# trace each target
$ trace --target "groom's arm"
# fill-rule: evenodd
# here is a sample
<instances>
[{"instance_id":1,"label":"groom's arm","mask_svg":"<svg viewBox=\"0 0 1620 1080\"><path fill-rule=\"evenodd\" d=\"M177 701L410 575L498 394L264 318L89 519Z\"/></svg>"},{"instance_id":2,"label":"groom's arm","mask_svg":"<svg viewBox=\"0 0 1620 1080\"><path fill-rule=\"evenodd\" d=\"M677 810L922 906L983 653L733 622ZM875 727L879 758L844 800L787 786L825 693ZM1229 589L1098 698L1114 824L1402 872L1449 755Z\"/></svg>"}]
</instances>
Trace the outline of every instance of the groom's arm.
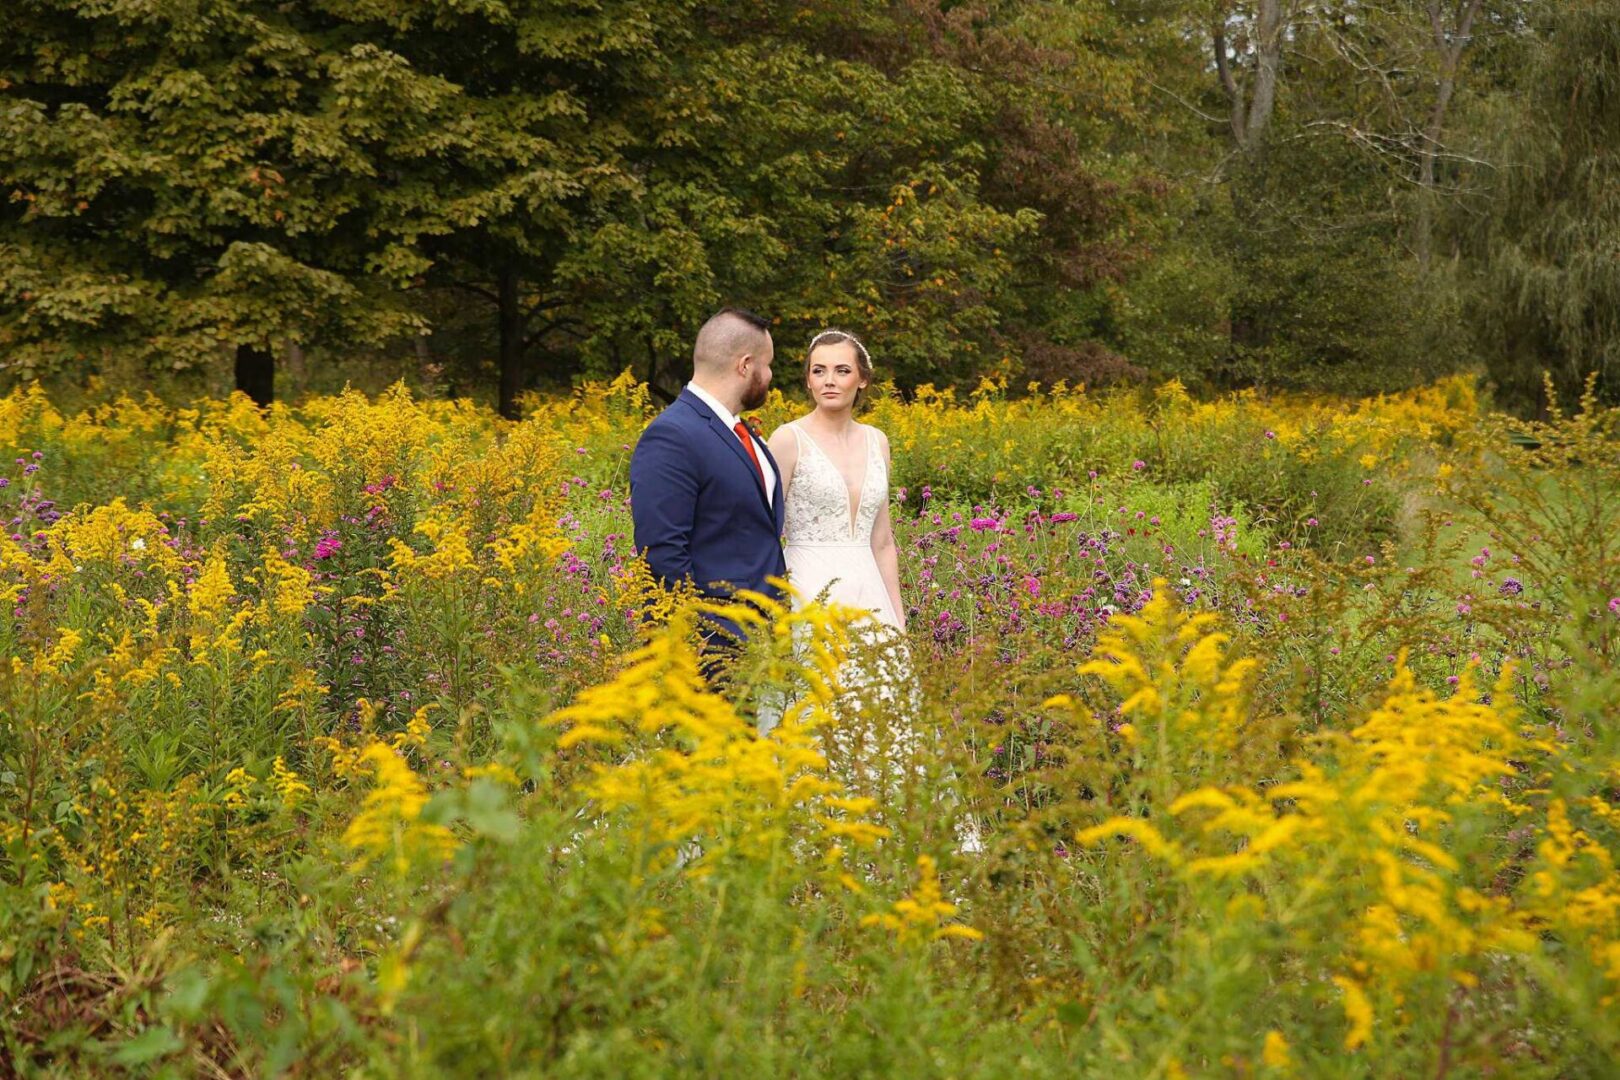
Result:
<instances>
[{"instance_id":1,"label":"groom's arm","mask_svg":"<svg viewBox=\"0 0 1620 1080\"><path fill-rule=\"evenodd\" d=\"M699 483L687 448L671 425L654 425L645 430L632 456L630 471L631 504L634 541L643 554L653 575L668 588L693 577L691 548Z\"/></svg>"}]
</instances>

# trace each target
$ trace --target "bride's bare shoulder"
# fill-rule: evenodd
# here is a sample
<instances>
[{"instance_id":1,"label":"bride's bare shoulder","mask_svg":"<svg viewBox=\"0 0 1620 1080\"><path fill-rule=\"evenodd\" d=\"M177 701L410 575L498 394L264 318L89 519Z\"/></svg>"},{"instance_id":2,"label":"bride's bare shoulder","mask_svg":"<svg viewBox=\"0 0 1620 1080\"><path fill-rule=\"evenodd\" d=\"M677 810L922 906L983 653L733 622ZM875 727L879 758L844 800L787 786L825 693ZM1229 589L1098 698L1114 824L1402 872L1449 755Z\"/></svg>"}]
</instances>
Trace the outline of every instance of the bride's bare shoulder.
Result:
<instances>
[{"instance_id":1,"label":"bride's bare shoulder","mask_svg":"<svg viewBox=\"0 0 1620 1080\"><path fill-rule=\"evenodd\" d=\"M774 430L767 441L767 445L772 455L779 459L792 459L796 457L798 448L798 440L795 428L796 420L781 425Z\"/></svg>"}]
</instances>

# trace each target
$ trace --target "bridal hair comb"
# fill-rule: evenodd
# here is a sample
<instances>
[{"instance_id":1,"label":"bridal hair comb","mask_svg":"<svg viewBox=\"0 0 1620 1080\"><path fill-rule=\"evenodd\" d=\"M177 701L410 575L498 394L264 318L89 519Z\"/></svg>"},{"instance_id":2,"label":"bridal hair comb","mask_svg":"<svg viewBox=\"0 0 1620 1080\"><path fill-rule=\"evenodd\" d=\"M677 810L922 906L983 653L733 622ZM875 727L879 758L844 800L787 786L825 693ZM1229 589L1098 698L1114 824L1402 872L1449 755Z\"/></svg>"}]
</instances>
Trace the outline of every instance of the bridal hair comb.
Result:
<instances>
[{"instance_id":1,"label":"bridal hair comb","mask_svg":"<svg viewBox=\"0 0 1620 1080\"><path fill-rule=\"evenodd\" d=\"M807 359L820 345L828 344L851 343L859 354L864 376L870 377L872 366L867 349L857 336L850 332L841 329L829 328L818 333L811 340L806 352Z\"/></svg>"},{"instance_id":2,"label":"bridal hair comb","mask_svg":"<svg viewBox=\"0 0 1620 1080\"><path fill-rule=\"evenodd\" d=\"M821 331L813 337L806 351L804 366L804 377L808 380L815 350L822 345L848 343L854 346L857 353L856 365L861 377L869 383L874 377L874 371L867 349L858 337L848 331L834 328ZM855 403L858 407L863 402L864 388L856 391Z\"/></svg>"}]
</instances>

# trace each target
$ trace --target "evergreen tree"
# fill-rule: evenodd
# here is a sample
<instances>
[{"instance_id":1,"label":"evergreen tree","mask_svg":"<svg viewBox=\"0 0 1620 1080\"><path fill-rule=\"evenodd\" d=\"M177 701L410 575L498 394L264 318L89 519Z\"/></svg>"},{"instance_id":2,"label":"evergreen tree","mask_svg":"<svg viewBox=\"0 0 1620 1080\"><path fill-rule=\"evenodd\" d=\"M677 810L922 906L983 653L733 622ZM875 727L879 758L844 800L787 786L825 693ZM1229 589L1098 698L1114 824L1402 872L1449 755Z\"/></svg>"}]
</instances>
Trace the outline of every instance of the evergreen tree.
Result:
<instances>
[{"instance_id":1,"label":"evergreen tree","mask_svg":"<svg viewBox=\"0 0 1620 1080\"><path fill-rule=\"evenodd\" d=\"M1472 303L1488 368L1507 403L1542 407L1542 372L1551 373L1557 391L1573 396L1589 373L1598 374L1601 393L1609 400L1620 400L1620 0L1571 0L1544 10L1544 45L1523 77L1519 113L1504 129L1491 206L1475 239L1476 287Z\"/></svg>"}]
</instances>

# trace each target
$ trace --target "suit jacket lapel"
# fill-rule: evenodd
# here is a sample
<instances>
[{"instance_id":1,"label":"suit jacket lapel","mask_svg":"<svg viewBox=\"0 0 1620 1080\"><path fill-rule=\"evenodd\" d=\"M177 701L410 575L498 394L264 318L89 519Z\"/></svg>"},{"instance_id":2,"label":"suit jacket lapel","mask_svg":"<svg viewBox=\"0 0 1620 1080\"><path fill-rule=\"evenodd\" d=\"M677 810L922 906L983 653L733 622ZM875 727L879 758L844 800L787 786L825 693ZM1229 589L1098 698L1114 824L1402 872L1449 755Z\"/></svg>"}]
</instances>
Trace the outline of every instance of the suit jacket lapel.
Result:
<instances>
[{"instance_id":1,"label":"suit jacket lapel","mask_svg":"<svg viewBox=\"0 0 1620 1080\"><path fill-rule=\"evenodd\" d=\"M770 504L763 486L761 475L735 431L727 427L713 411L698 398L688 391L683 390L680 399L685 401L705 418L710 428L726 445L750 477L751 485L758 494L763 508L777 521L777 513ZM756 450L764 450L762 443L755 439ZM772 460L773 470L776 464Z\"/></svg>"},{"instance_id":2,"label":"suit jacket lapel","mask_svg":"<svg viewBox=\"0 0 1620 1080\"><path fill-rule=\"evenodd\" d=\"M774 475L774 490L770 505L773 512L777 534L782 532L784 525L784 490L781 469L770 452L764 440L755 439L756 446L770 464Z\"/></svg>"}]
</instances>

